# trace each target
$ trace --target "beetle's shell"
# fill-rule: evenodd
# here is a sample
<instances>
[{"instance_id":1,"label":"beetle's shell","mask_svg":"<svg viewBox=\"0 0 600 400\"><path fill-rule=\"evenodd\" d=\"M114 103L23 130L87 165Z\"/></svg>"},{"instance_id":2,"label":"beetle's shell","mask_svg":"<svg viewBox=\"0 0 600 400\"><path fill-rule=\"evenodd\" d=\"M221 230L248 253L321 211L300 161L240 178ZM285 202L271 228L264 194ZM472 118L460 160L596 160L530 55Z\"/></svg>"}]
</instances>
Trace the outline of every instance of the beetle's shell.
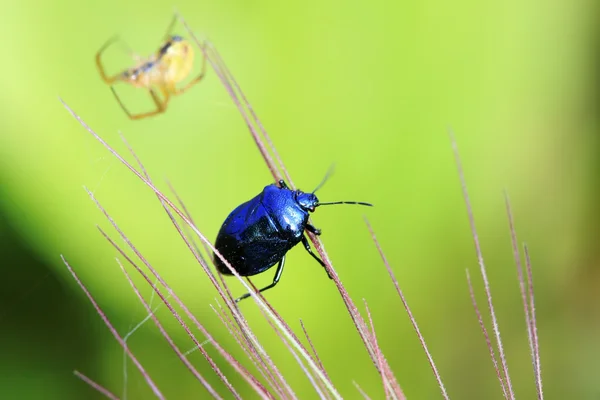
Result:
<instances>
[{"instance_id":1,"label":"beetle's shell","mask_svg":"<svg viewBox=\"0 0 600 400\"><path fill-rule=\"evenodd\" d=\"M296 192L272 184L265 187L260 194L239 206L231 212L223 224L217 236L215 247L241 276L249 276L261 273L279 262L289 250L301 241L308 219L308 212L301 208L295 198ZM215 263L217 268L221 273L231 275L230 271L219 258L215 256Z\"/></svg>"}]
</instances>

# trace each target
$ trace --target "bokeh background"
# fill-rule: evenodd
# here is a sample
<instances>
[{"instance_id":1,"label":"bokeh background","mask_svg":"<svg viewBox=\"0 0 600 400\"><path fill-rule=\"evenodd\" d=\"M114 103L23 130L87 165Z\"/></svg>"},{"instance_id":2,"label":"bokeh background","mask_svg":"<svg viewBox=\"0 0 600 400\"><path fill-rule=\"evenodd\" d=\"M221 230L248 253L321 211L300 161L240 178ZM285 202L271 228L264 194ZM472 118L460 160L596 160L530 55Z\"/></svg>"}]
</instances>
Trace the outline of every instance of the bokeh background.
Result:
<instances>
[{"instance_id":1,"label":"bokeh background","mask_svg":"<svg viewBox=\"0 0 600 400\"><path fill-rule=\"evenodd\" d=\"M313 217L340 277L358 304L365 297L373 312L381 346L409 399L438 398L439 392L424 355L363 222L365 213L372 223L424 333L452 399L502 398L468 295L464 269L470 268L480 295L482 287L446 127L453 127L461 150L515 389L520 398L532 398L535 392L502 192L506 188L513 202L519 238L529 244L533 260L543 376L547 398L591 399L600 396L600 294L598 105L600 36L597 1L432 2L254 1L118 1L28 0L5 3L0 18L2 38L0 136L0 398L96 398L101 397L72 374L77 368L120 395L134 400L152 395L131 364L125 381L122 352L60 260L65 255L123 335L144 317L143 310L115 262L116 251L97 233L96 223L113 232L82 187L90 188L139 248L225 346L241 358L242 354L210 308L216 294L182 243L153 194L71 118L59 102L59 95L117 150L127 152L117 133L122 130L162 189L167 177L177 188L204 233L213 239L228 212L270 183L270 176L238 113L212 70L201 84L173 101L164 115L141 121L128 120L98 75L93 62L95 51L110 37L118 33L140 56L155 51L176 6L196 31L213 40L251 100L299 187L313 189L332 162L337 172L319 192L322 201L359 200L374 202L375 208L334 207L320 209ZM351 382L355 379L374 399L383 397L381 386L333 284L302 248L292 250L280 285L267 298L296 329L302 317L335 383L347 399L359 397ZM181 365L150 322L129 338L131 347L169 398L202 398L205 392ZM306 381L250 300L242 308L301 398L314 398ZM120 85L118 91L132 111L152 106L146 92ZM132 63L124 45L116 45L105 54L107 69L116 72ZM193 346L163 309L158 314L184 349ZM246 384L222 362L225 371L244 396L252 397ZM190 358L224 392L198 352ZM260 285L272 280L271 272L254 280ZM235 294L244 290L230 278Z\"/></svg>"}]
</instances>

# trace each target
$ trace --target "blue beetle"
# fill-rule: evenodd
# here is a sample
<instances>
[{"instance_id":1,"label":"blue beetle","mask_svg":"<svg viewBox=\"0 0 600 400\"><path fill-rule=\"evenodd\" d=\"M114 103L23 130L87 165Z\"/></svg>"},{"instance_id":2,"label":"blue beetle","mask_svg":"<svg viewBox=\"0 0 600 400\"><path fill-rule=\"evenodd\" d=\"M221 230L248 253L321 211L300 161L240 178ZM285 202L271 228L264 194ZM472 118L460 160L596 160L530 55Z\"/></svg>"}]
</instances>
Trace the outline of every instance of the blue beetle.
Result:
<instances>
[{"instance_id":1,"label":"blue beetle","mask_svg":"<svg viewBox=\"0 0 600 400\"><path fill-rule=\"evenodd\" d=\"M373 206L369 203L344 201L325 203L320 203L314 192L325 182L327 176L312 193L306 193L299 190L290 190L283 180L279 180L279 186L272 184L265 187L261 193L234 209L225 220L216 238L215 247L219 252L241 276L251 276L263 272L279 263L272 283L259 291L262 292L275 286L279 281L283 271L286 253L301 241L310 255L325 268L324 262L312 251L304 230L320 236L321 231L308 223L309 212L314 212L317 206L339 204L353 204ZM229 269L220 258L213 254L215 264L219 272L226 275L232 275ZM247 293L236 299L236 302L251 296Z\"/></svg>"}]
</instances>

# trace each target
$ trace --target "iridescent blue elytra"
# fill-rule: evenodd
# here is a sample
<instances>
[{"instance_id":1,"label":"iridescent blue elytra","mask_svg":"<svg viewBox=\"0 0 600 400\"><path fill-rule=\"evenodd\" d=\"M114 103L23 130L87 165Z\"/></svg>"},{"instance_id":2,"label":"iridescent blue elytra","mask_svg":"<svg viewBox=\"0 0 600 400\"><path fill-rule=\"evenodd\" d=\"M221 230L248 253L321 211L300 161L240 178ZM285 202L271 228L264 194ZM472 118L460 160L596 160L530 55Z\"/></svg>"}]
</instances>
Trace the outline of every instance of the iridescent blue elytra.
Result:
<instances>
[{"instance_id":1,"label":"iridescent blue elytra","mask_svg":"<svg viewBox=\"0 0 600 400\"><path fill-rule=\"evenodd\" d=\"M261 292L275 286L282 275L286 252L302 241L307 251L325 268L323 261L314 254L304 233L305 229L319 236L321 231L308 223L309 212L313 212L317 206L336 204L357 204L371 206L369 203L351 202L320 203L314 192L306 193L299 190L290 190L282 179L278 185L272 184L265 187L261 193L234 209L224 222L217 236L215 247L241 276L251 276L264 272L279 262L273 282L260 290ZM231 275L231 272L218 256L214 256L215 265L221 274ZM235 300L236 302L249 297L248 293Z\"/></svg>"}]
</instances>

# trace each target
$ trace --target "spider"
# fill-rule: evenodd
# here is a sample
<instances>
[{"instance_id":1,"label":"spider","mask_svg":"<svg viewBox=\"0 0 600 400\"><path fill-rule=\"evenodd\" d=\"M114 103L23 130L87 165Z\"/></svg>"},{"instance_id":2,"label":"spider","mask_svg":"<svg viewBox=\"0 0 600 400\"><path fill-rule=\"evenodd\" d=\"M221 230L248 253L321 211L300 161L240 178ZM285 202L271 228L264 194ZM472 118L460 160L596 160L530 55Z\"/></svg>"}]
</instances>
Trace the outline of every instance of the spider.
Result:
<instances>
[{"instance_id":1,"label":"spider","mask_svg":"<svg viewBox=\"0 0 600 400\"><path fill-rule=\"evenodd\" d=\"M106 42L96 54L96 64L102 79L109 85L120 106L130 119L136 120L164 113L172 96L181 95L201 80L205 76L206 61L205 57L202 58L202 65L200 74L180 89L175 86L188 77L192 69L194 60L194 51L191 44L180 36L171 34L177 19L176 15L169 25L162 44L154 54L144 60L134 56L137 60L137 65L112 76L107 75L101 60L102 53L112 44L117 41L119 37L114 37ZM113 86L117 82L123 82L139 88L146 88L149 92L156 107L154 110L145 113L131 114L120 99ZM157 90L161 93L162 98L158 96Z\"/></svg>"}]
</instances>

